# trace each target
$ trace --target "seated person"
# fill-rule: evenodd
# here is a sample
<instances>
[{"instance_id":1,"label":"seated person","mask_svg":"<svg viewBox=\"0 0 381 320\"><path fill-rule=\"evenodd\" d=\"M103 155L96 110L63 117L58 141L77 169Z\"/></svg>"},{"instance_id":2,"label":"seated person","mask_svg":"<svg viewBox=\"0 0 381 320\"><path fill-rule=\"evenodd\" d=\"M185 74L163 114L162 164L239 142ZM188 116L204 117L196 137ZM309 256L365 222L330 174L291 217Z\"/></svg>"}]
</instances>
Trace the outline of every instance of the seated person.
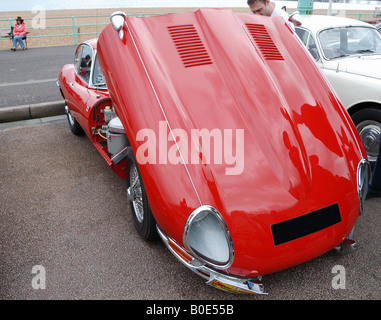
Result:
<instances>
[{"instance_id":1,"label":"seated person","mask_svg":"<svg viewBox=\"0 0 381 320\"><path fill-rule=\"evenodd\" d=\"M22 49L25 50L26 48L25 44L23 43L23 39L25 39L27 31L26 24L25 26L24 21L20 16L16 18L16 23L13 30L13 46L11 49L11 50L16 51L17 42L19 42Z\"/></svg>"}]
</instances>

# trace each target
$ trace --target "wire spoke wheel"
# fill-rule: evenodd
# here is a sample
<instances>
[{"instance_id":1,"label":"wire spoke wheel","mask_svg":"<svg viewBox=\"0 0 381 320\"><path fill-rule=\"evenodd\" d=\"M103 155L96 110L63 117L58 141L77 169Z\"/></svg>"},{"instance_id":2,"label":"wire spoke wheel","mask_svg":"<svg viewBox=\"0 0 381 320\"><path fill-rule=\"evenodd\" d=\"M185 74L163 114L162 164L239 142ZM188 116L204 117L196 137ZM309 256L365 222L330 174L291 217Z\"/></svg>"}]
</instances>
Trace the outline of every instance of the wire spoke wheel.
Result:
<instances>
[{"instance_id":1,"label":"wire spoke wheel","mask_svg":"<svg viewBox=\"0 0 381 320\"><path fill-rule=\"evenodd\" d=\"M133 206L133 210L137 220L141 223L143 222L144 218L144 212L142 194L139 178L139 175L136 166L132 166L130 172L129 171L130 187L130 192L132 195L132 197L130 197L130 202L131 200Z\"/></svg>"},{"instance_id":2,"label":"wire spoke wheel","mask_svg":"<svg viewBox=\"0 0 381 320\"><path fill-rule=\"evenodd\" d=\"M147 197L145 188L139 170L136 160L131 152L128 156L127 161L127 197L131 204L131 208L135 227L141 237L147 240L155 240L158 236L156 229L156 223L150 208Z\"/></svg>"}]
</instances>

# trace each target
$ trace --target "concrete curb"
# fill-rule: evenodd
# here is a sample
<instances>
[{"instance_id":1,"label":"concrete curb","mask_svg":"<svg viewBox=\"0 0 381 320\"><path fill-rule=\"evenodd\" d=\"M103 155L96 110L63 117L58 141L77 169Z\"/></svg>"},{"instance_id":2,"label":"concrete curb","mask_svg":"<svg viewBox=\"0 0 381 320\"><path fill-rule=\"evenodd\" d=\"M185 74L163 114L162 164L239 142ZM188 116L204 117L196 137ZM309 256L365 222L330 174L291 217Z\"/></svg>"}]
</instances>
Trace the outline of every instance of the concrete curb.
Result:
<instances>
[{"instance_id":1,"label":"concrete curb","mask_svg":"<svg viewBox=\"0 0 381 320\"><path fill-rule=\"evenodd\" d=\"M4 123L0 123L0 132L4 130L18 128L29 127L33 127L45 124L49 124L63 122L67 122L67 116L65 115L57 115L59 116L46 117L19 121L15 121Z\"/></svg>"},{"instance_id":2,"label":"concrete curb","mask_svg":"<svg viewBox=\"0 0 381 320\"><path fill-rule=\"evenodd\" d=\"M40 103L28 105L15 106L9 107L0 108L0 123L26 120L31 119L41 118L62 115L65 113L64 106L65 108L65 102L62 100L56 101Z\"/></svg>"}]
</instances>

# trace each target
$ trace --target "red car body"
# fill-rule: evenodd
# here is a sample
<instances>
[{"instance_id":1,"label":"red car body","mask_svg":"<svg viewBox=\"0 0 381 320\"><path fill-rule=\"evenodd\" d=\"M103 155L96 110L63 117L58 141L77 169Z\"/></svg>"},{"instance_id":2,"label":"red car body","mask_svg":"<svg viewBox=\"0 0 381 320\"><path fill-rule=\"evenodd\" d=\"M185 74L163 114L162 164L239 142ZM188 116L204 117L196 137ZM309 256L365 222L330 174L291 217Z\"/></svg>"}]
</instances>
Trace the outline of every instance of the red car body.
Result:
<instances>
[{"instance_id":1,"label":"red car body","mask_svg":"<svg viewBox=\"0 0 381 320\"><path fill-rule=\"evenodd\" d=\"M189 268L209 280L210 284L227 291L256 293L261 292L258 277L310 260L342 244L350 234L360 213L368 174L366 155L353 123L326 80L282 18L271 18L219 9L203 9L195 12L139 18L123 16L123 24L116 30L111 23L104 29L97 42L88 43L96 51L108 91L74 88L86 86L70 65L62 68L59 79L60 87L71 113L118 175L127 178L126 159L116 164L111 159L99 133L104 124L102 110L107 106L113 107L124 128L131 149L136 158L151 210L161 238L175 256ZM229 260L225 263L216 263L194 249L188 240L194 212L207 206L216 210L229 245ZM218 161L217 147L205 158L204 149L191 148L195 143L190 132L195 129L219 133L235 152L237 163ZM174 151L179 163L168 160L168 154ZM145 131L161 138L153 142ZM223 152L229 145L222 144ZM238 165L238 152L242 157Z\"/></svg>"}]
</instances>

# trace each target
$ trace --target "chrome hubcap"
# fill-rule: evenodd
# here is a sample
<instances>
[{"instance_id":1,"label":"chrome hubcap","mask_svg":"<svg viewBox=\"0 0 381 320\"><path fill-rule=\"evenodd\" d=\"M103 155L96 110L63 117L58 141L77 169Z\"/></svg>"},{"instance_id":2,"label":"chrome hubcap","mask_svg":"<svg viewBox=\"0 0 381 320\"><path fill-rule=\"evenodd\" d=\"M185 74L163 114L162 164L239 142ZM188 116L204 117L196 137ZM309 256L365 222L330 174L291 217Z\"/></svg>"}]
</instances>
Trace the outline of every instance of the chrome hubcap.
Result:
<instances>
[{"instance_id":1,"label":"chrome hubcap","mask_svg":"<svg viewBox=\"0 0 381 320\"><path fill-rule=\"evenodd\" d=\"M369 161L376 161L379 149L380 129L380 124L377 122L368 120L360 123L360 124L356 126L360 136L365 148Z\"/></svg>"}]
</instances>

